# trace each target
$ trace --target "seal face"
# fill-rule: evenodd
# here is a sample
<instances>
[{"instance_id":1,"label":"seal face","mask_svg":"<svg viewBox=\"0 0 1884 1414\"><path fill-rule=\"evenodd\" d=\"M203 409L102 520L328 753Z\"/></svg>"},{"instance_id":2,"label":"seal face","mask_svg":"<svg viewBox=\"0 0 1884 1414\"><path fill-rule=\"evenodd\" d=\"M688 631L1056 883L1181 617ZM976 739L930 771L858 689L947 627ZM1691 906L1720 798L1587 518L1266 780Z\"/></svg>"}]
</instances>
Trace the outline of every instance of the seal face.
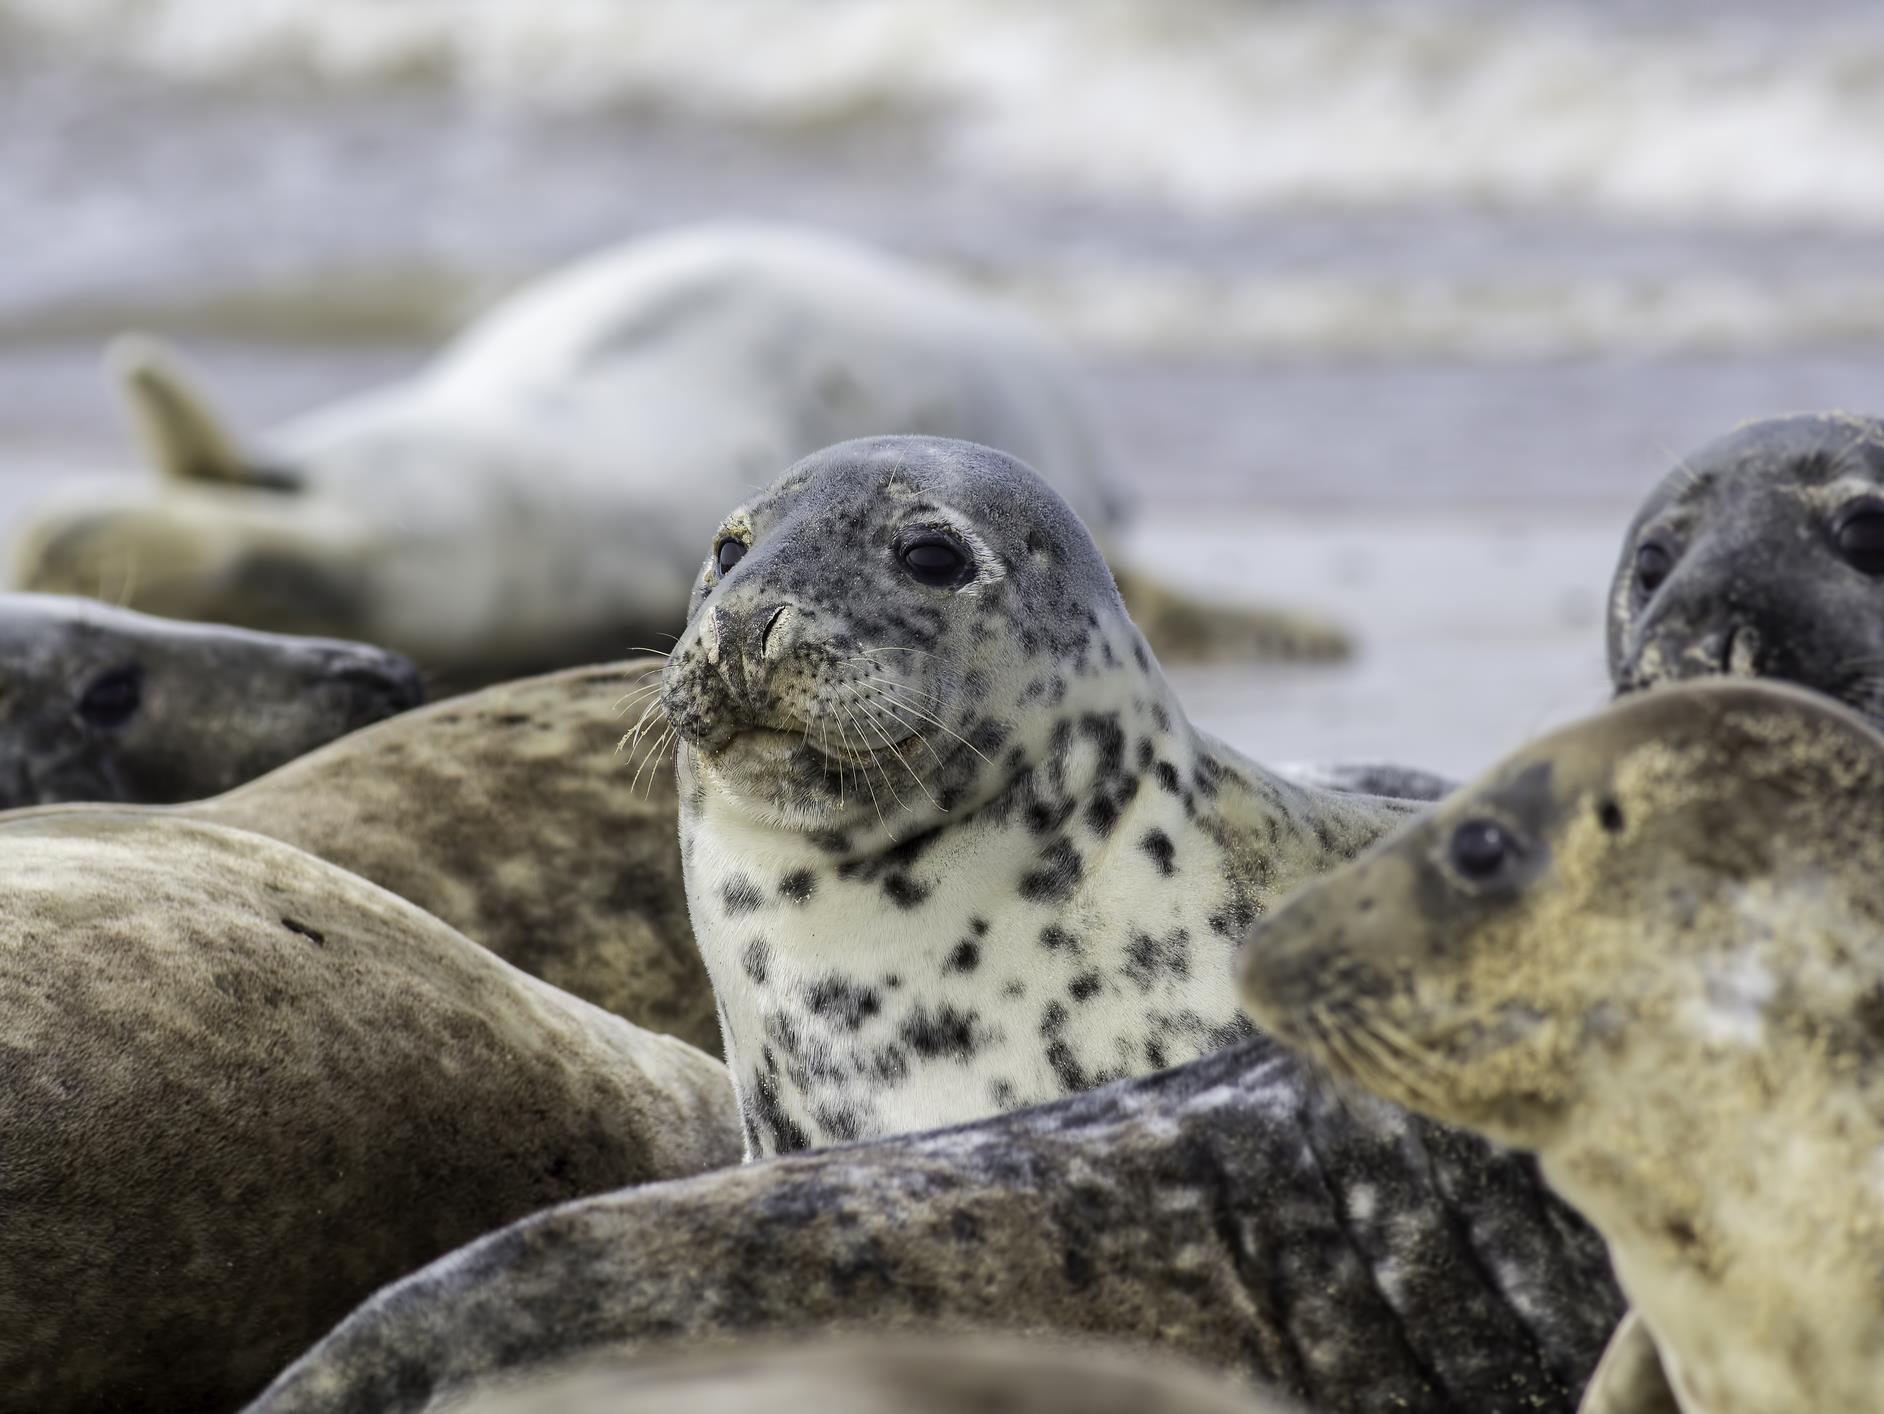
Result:
<instances>
[{"instance_id":1,"label":"seal face","mask_svg":"<svg viewBox=\"0 0 1884 1414\"><path fill-rule=\"evenodd\" d=\"M1788 416L1747 424L1681 461L1645 501L1626 534L1610 594L1607 641L1611 679L1624 692L1671 680L1722 674L1781 678L1829 693L1872 717L1884 716L1884 422L1845 414Z\"/></svg>"},{"instance_id":2,"label":"seal face","mask_svg":"<svg viewBox=\"0 0 1884 1414\"><path fill-rule=\"evenodd\" d=\"M0 657L7 665L0 697L0 808L68 801L167 803L195 799L228 789L348 732L419 704L424 694L418 671L402 656L358 643L267 634L232 627L179 623L80 599L38 594L0 595Z\"/></svg>"},{"instance_id":3,"label":"seal face","mask_svg":"<svg viewBox=\"0 0 1884 1414\"><path fill-rule=\"evenodd\" d=\"M662 705L680 739L682 854L692 920L713 980L752 1151L767 1153L974 1118L1174 1064L1245 1034L1225 972L1230 947L1273 891L1349 856L1411 806L1322 793L1275 779L1189 727L1122 604L1103 560L1075 514L1021 462L977 445L918 437L843 443L802 462L727 521L715 539L665 676Z\"/></svg>"},{"instance_id":4,"label":"seal face","mask_svg":"<svg viewBox=\"0 0 1884 1414\"><path fill-rule=\"evenodd\" d=\"M1306 889L1254 930L1240 965L1245 998L1263 1027L1386 1097L1538 1152L1546 1177L1601 1230L1683 1407L1720 1414L1869 1409L1884 1375L1884 1305L1874 1276L1884 1258L1884 1205L1877 1178L1884 1119L1884 740L1837 703L1789 687L1715 682L1648 694L1530 747L1340 874Z\"/></svg>"}]
</instances>

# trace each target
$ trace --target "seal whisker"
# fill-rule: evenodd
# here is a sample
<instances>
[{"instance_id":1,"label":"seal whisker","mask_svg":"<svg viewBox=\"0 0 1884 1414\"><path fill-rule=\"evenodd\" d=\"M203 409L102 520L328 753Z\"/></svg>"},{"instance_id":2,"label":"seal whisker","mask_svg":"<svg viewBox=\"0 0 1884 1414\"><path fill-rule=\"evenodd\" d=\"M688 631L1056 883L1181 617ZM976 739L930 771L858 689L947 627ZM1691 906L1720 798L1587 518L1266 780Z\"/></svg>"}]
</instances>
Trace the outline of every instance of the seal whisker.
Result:
<instances>
[{"instance_id":1,"label":"seal whisker","mask_svg":"<svg viewBox=\"0 0 1884 1414\"><path fill-rule=\"evenodd\" d=\"M987 764L992 765L992 761L969 741L935 717L897 699L894 692L882 693L898 710L930 723L956 740ZM874 679L863 679L871 682L888 683L888 680ZM887 684L894 689L897 684Z\"/></svg>"},{"instance_id":2,"label":"seal whisker","mask_svg":"<svg viewBox=\"0 0 1884 1414\"><path fill-rule=\"evenodd\" d=\"M869 794L880 825L891 840L896 840L895 832L889 827L881 809L880 802L876 796L869 775L859 762L860 775ZM839 723L840 738L848 751L848 735L844 732L843 725ZM866 743L860 743L860 750L864 756L874 759ZM845 707L846 714L855 724L855 716Z\"/></svg>"},{"instance_id":3,"label":"seal whisker","mask_svg":"<svg viewBox=\"0 0 1884 1414\"><path fill-rule=\"evenodd\" d=\"M865 730L867 718L860 720L857 711L847 702L845 710L853 725L857 726L860 740L864 746L869 758L869 763L885 776L886 786L901 809L907 811L910 807L902 799L892 783L886 768L882 766L877 756L877 749L869 745ZM863 705L854 690L847 686L845 690L854 704ZM887 744L888 740L878 727L877 733Z\"/></svg>"},{"instance_id":4,"label":"seal whisker","mask_svg":"<svg viewBox=\"0 0 1884 1414\"><path fill-rule=\"evenodd\" d=\"M879 710L876 704L857 692L854 688L849 688L852 697L864 711L866 720L903 767L913 781L939 812L947 813L946 808L940 805L898 747L876 721L872 714Z\"/></svg>"}]
</instances>

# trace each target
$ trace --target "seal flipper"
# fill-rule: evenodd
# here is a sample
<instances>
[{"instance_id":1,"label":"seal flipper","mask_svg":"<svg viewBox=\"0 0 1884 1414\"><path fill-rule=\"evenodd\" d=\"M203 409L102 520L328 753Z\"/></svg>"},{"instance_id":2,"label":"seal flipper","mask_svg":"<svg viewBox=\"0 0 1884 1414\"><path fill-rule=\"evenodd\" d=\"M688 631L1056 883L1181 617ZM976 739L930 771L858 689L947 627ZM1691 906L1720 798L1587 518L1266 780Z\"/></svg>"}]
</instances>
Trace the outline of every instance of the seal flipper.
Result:
<instances>
[{"instance_id":1,"label":"seal flipper","mask_svg":"<svg viewBox=\"0 0 1884 1414\"><path fill-rule=\"evenodd\" d=\"M1353 654L1353 641L1343 628L1305 613L1258 605L1208 601L1186 595L1142 572L1113 565L1114 578L1130 617L1143 632L1155 656L1164 662L1327 662L1345 660Z\"/></svg>"},{"instance_id":2,"label":"seal flipper","mask_svg":"<svg viewBox=\"0 0 1884 1414\"><path fill-rule=\"evenodd\" d=\"M1579 1405L1577 1414L1683 1414L1668 1382L1650 1332L1634 1309L1627 1313L1608 1344Z\"/></svg>"},{"instance_id":3,"label":"seal flipper","mask_svg":"<svg viewBox=\"0 0 1884 1414\"><path fill-rule=\"evenodd\" d=\"M132 414L139 440L152 463L165 478L183 482L211 482L285 492L300 491L302 479L290 469L256 463L243 456L186 369L181 356L160 340L141 334L125 334L114 340L107 350L106 364Z\"/></svg>"}]
</instances>

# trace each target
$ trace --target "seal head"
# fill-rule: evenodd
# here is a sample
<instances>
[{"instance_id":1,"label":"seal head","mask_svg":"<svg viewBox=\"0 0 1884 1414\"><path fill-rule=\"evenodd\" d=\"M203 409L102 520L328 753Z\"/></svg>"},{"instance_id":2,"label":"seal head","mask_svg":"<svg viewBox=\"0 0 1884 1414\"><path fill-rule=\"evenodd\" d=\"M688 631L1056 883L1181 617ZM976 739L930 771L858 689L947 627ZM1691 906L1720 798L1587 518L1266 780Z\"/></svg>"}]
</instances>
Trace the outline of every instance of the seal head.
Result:
<instances>
[{"instance_id":1,"label":"seal head","mask_svg":"<svg viewBox=\"0 0 1884 1414\"><path fill-rule=\"evenodd\" d=\"M204 798L240 784L343 734L419 704L425 695L418 671L402 656L363 644L275 635L222 626L175 622L79 599L37 594L0 595L0 654L7 666L0 692L0 808L68 801L164 803Z\"/></svg>"},{"instance_id":2,"label":"seal head","mask_svg":"<svg viewBox=\"0 0 1884 1414\"><path fill-rule=\"evenodd\" d=\"M1680 462L1642 505L1626 536L1610 593L1607 642L1610 672L1619 692L1697 676L1724 674L1781 678L1824 691L1873 716L1884 715L1884 425L1870 418L1828 413L1777 418L1745 425Z\"/></svg>"}]
</instances>

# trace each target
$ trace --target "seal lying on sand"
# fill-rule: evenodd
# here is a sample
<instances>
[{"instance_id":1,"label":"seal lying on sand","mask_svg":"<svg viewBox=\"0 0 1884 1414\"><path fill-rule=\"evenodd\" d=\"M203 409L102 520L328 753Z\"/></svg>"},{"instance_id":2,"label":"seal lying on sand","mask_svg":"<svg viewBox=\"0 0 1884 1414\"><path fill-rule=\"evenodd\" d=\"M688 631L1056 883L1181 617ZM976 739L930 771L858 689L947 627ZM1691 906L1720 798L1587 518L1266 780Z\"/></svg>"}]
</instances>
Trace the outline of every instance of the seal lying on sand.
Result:
<instances>
[{"instance_id":1,"label":"seal lying on sand","mask_svg":"<svg viewBox=\"0 0 1884 1414\"><path fill-rule=\"evenodd\" d=\"M400 899L299 851L239 830L94 810L9 819L0 837L0 1410L52 1414L83 1409L233 1409L375 1287L502 1223L581 1194L698 1172L739 1158L738 1126L722 1067L681 1042L649 1034L528 978Z\"/></svg>"},{"instance_id":2,"label":"seal lying on sand","mask_svg":"<svg viewBox=\"0 0 1884 1414\"><path fill-rule=\"evenodd\" d=\"M1523 751L1350 869L1303 891L1255 931L1244 956L1243 987L1263 1027L1387 1097L1537 1152L1547 1179L1599 1227L1684 1410L1694 1414L1854 1414L1875 1408L1884 1382L1884 1201L1876 1176L1884 1125L1884 739L1832 700L1770 684L1707 683L1637 697Z\"/></svg>"},{"instance_id":3,"label":"seal lying on sand","mask_svg":"<svg viewBox=\"0 0 1884 1414\"><path fill-rule=\"evenodd\" d=\"M263 634L236 628L181 623L117 609L89 600L34 594L0 595L0 660L5 662L5 690L0 695L0 808L69 800L180 801L224 791L341 734L414 706L424 697L417 671L401 656L361 644Z\"/></svg>"},{"instance_id":4,"label":"seal lying on sand","mask_svg":"<svg viewBox=\"0 0 1884 1414\"><path fill-rule=\"evenodd\" d=\"M162 485L158 494L110 486L47 506L24 530L13 567L19 585L86 594L107 583L134 606L174 616L358 637L399 648L458 686L622 655L680 627L695 550L723 510L792 460L849 436L910 432L969 437L1003 447L1037 465L1095 527L1110 531L1123 512L1096 428L1064 360L1028 327L885 256L804 230L732 226L686 230L609 250L520 291L470 328L415 380L335 405L280 430L258 459L244 455L169 356L145 341L121 346L116 363ZM1200 606L1139 580L1147 620L1199 653L1337 656L1347 647L1339 632L1293 616Z\"/></svg>"},{"instance_id":5,"label":"seal lying on sand","mask_svg":"<svg viewBox=\"0 0 1884 1414\"><path fill-rule=\"evenodd\" d=\"M957 1129L830 1149L569 1205L515 1224L382 1291L280 1377L251 1414L401 1414L438 1407L477 1381L556 1368L577 1357L635 1358L829 1334L1010 1333L1037 1341L1078 1337L1146 1347L1274 1386L1325 1414L1455 1414L1459 1410L1568 1414L1622 1308L1597 1237L1544 1189L1531 1162L1367 1099L1316 1087L1296 1060L1260 1037L1186 1066Z\"/></svg>"},{"instance_id":6,"label":"seal lying on sand","mask_svg":"<svg viewBox=\"0 0 1884 1414\"><path fill-rule=\"evenodd\" d=\"M983 1339L890 1342L828 1341L809 1346L729 1350L705 1358L624 1366L546 1380L515 1391L474 1396L458 1408L461 1414L778 1414L815 1410L822 1414L1181 1414L1287 1414L1283 1404L1208 1378L1144 1352L1121 1353L1091 1345L1055 1346Z\"/></svg>"},{"instance_id":7,"label":"seal lying on sand","mask_svg":"<svg viewBox=\"0 0 1884 1414\"><path fill-rule=\"evenodd\" d=\"M678 737L682 852L691 920L717 996L751 1152L766 1154L949 1123L1034 1103L1193 1058L1248 1033L1230 981L1229 956L1248 923L1277 893L1350 857L1413 807L1296 786L1192 728L1121 602L1105 563L1075 513L1020 461L975 444L895 436L837 445L799 463L724 522L695 589L692 617L664 672L661 706Z\"/></svg>"}]
</instances>

